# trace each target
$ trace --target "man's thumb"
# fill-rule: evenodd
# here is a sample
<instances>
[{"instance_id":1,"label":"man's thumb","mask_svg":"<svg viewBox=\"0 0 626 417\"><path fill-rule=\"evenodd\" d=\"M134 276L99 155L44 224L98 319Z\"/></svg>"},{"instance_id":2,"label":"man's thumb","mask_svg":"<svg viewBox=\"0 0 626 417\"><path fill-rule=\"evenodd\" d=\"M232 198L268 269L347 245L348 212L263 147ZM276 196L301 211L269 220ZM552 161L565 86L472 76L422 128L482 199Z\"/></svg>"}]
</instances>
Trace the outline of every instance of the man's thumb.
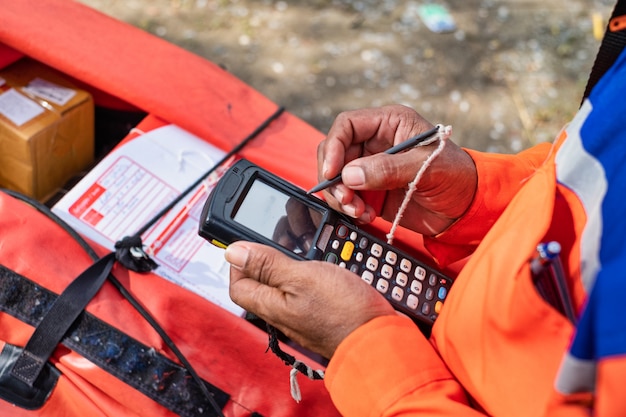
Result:
<instances>
[{"instance_id":1,"label":"man's thumb","mask_svg":"<svg viewBox=\"0 0 626 417\"><path fill-rule=\"evenodd\" d=\"M289 270L288 265L292 260L276 249L266 245L244 241L231 243L225 251L225 259L228 262L245 277L250 278L266 285L274 286L278 286L283 276L287 275Z\"/></svg>"},{"instance_id":2,"label":"man's thumb","mask_svg":"<svg viewBox=\"0 0 626 417\"><path fill-rule=\"evenodd\" d=\"M227 247L224 254L226 261L230 263L233 267L240 270L244 269L247 263L250 254L250 250L247 242L234 242Z\"/></svg>"}]
</instances>

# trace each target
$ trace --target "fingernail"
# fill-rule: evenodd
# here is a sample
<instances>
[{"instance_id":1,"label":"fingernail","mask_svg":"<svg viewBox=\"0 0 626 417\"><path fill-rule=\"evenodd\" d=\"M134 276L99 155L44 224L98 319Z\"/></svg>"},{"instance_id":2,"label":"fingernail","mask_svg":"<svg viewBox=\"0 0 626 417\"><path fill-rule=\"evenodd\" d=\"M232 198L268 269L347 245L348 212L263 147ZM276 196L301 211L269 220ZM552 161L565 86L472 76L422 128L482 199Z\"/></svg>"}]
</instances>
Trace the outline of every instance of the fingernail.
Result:
<instances>
[{"instance_id":1,"label":"fingernail","mask_svg":"<svg viewBox=\"0 0 626 417\"><path fill-rule=\"evenodd\" d=\"M356 206L352 204L347 204L342 206L342 211L343 209L344 213L351 217L355 218L356 216Z\"/></svg>"},{"instance_id":2,"label":"fingernail","mask_svg":"<svg viewBox=\"0 0 626 417\"><path fill-rule=\"evenodd\" d=\"M345 196L345 193L340 189L335 189L334 193L334 197L342 204L346 203L345 202L344 200Z\"/></svg>"},{"instance_id":3,"label":"fingernail","mask_svg":"<svg viewBox=\"0 0 626 417\"><path fill-rule=\"evenodd\" d=\"M249 253L249 249L245 246L234 243L228 246L225 251L225 257L226 261L230 263L234 267L238 269L243 269L247 261Z\"/></svg>"},{"instance_id":4,"label":"fingernail","mask_svg":"<svg viewBox=\"0 0 626 417\"><path fill-rule=\"evenodd\" d=\"M328 163L325 159L322 164L322 174L325 178L326 177L329 167L328 168Z\"/></svg>"},{"instance_id":5,"label":"fingernail","mask_svg":"<svg viewBox=\"0 0 626 417\"><path fill-rule=\"evenodd\" d=\"M348 166L343 169L342 174L342 182L349 186L362 186L365 182L365 175L363 169L359 167L352 166Z\"/></svg>"}]
</instances>

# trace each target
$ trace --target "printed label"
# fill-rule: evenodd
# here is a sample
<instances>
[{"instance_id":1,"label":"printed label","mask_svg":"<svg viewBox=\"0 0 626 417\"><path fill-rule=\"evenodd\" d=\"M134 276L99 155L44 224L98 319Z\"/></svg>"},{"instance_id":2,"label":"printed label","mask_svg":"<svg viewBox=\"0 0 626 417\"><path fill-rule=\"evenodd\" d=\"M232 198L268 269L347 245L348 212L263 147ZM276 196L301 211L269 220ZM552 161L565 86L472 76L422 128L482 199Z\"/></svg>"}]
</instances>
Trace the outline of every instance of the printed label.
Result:
<instances>
[{"instance_id":1,"label":"printed label","mask_svg":"<svg viewBox=\"0 0 626 417\"><path fill-rule=\"evenodd\" d=\"M0 95L0 113L18 127L33 119L44 112L44 109L36 102L24 96L12 88Z\"/></svg>"},{"instance_id":2,"label":"printed label","mask_svg":"<svg viewBox=\"0 0 626 417\"><path fill-rule=\"evenodd\" d=\"M34 78L24 89L24 91L48 101L56 104L62 106L66 104L76 95L76 91L72 89L60 86L51 82L38 78Z\"/></svg>"}]
</instances>

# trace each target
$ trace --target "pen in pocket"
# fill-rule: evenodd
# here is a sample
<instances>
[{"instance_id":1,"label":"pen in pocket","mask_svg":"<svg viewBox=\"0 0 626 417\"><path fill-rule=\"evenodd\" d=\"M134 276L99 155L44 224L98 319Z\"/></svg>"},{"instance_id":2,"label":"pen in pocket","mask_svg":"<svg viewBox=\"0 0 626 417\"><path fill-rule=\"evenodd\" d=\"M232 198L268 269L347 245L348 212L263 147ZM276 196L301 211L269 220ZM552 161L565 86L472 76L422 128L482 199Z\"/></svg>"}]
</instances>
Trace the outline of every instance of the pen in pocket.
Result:
<instances>
[{"instance_id":1,"label":"pen in pocket","mask_svg":"<svg viewBox=\"0 0 626 417\"><path fill-rule=\"evenodd\" d=\"M561 245L555 241L551 241L546 243L540 243L537 247L537 253L530 263L530 267L533 275L533 280L536 288L539 293L546 301L569 319L574 325L577 320L569 291L560 257L561 249Z\"/></svg>"}]
</instances>

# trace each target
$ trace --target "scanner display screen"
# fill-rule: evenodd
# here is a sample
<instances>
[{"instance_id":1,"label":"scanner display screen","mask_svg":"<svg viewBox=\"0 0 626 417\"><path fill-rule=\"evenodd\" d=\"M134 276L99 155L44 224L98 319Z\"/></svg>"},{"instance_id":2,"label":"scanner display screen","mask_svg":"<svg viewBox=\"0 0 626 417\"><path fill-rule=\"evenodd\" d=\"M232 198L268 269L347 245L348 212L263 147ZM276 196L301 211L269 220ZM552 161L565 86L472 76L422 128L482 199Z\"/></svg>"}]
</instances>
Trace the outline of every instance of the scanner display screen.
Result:
<instances>
[{"instance_id":1,"label":"scanner display screen","mask_svg":"<svg viewBox=\"0 0 626 417\"><path fill-rule=\"evenodd\" d=\"M304 202L288 195L260 180L255 179L233 216L233 220L263 236L296 253L307 253L313 244L313 240L321 222L324 214L321 210L307 206Z\"/></svg>"}]
</instances>

